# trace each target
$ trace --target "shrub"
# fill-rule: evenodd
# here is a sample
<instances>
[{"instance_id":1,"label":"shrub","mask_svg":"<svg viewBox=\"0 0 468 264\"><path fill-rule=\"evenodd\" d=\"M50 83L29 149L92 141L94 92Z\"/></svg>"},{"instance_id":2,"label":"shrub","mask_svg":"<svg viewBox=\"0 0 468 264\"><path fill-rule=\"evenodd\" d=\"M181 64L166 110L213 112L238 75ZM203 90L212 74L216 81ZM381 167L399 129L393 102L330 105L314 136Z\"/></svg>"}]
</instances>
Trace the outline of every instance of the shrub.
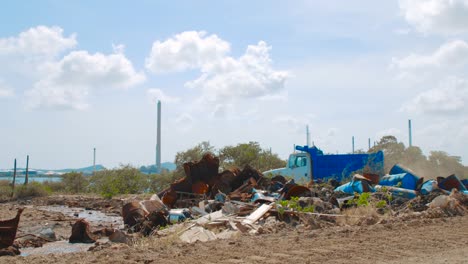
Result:
<instances>
[{"instance_id":1,"label":"shrub","mask_svg":"<svg viewBox=\"0 0 468 264\"><path fill-rule=\"evenodd\" d=\"M106 198L111 198L116 195L121 194L133 194L142 193L148 189L149 183L148 176L142 173L136 168L132 167L129 165L121 165L121 167L117 169L100 171L90 178L90 189Z\"/></svg>"},{"instance_id":2,"label":"shrub","mask_svg":"<svg viewBox=\"0 0 468 264\"><path fill-rule=\"evenodd\" d=\"M39 197L46 196L50 194L52 190L45 185L38 182L31 182L27 185L19 185L15 187L15 190L14 197L18 199L24 198Z\"/></svg>"},{"instance_id":3,"label":"shrub","mask_svg":"<svg viewBox=\"0 0 468 264\"><path fill-rule=\"evenodd\" d=\"M65 184L62 182L64 181L45 181L41 183L45 186L46 186L46 189L48 189L52 192L64 192L65 190Z\"/></svg>"},{"instance_id":4,"label":"shrub","mask_svg":"<svg viewBox=\"0 0 468 264\"><path fill-rule=\"evenodd\" d=\"M67 173L62 176L62 183L64 188L66 192L75 194L76 193L82 193L87 192L89 186L89 182L88 177L84 176L82 173L74 172L69 172L71 173Z\"/></svg>"},{"instance_id":5,"label":"shrub","mask_svg":"<svg viewBox=\"0 0 468 264\"><path fill-rule=\"evenodd\" d=\"M0 180L0 201L5 201L10 199L12 191L11 184L11 182L6 180Z\"/></svg>"}]
</instances>

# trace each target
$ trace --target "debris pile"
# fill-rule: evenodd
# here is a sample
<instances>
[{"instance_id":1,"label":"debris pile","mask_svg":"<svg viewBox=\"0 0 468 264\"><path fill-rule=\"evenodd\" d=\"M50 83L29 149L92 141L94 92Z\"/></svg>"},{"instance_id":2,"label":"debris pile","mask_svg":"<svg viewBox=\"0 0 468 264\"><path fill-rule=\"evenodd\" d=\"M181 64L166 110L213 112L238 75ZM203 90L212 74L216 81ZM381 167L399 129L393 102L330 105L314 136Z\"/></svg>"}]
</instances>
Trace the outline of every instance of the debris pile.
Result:
<instances>
[{"instance_id":1,"label":"debris pile","mask_svg":"<svg viewBox=\"0 0 468 264\"><path fill-rule=\"evenodd\" d=\"M146 200L128 200L123 204L121 212L124 228L117 229L112 226L104 226L97 230L91 230L89 222L81 218L72 225L69 243L95 243L88 249L94 251L118 245L127 246L135 237L148 236L164 237L174 236L186 243L235 238L242 235L252 235L274 233L283 228L293 228L311 230L337 225L368 225L403 220L407 217L425 217L430 218L448 216L465 215L468 211L468 200L467 181L461 180L455 175L427 181L409 169L397 163L391 170L389 174L382 177L374 174L355 174L349 183L341 184L331 179L328 183L318 183L307 186L301 185L280 175L268 178L250 166L246 166L242 169L236 168L219 172L219 158L207 153L199 162L189 162L184 164L185 177L172 183L168 188ZM21 209L15 219L0 221L2 234L0 242L0 254L19 254L18 247L13 246ZM22 246L40 246L47 242L55 241L55 235L50 228L40 232L39 236L31 237L26 236L17 241Z\"/></svg>"},{"instance_id":2,"label":"debris pile","mask_svg":"<svg viewBox=\"0 0 468 264\"><path fill-rule=\"evenodd\" d=\"M390 174L382 177L372 174L355 175L350 182L340 185L335 182L317 184L310 186L300 185L279 175L271 178L264 177L261 173L249 166L242 169L232 169L218 173L219 159L207 153L200 161L184 163L185 177L175 182L168 188L146 201L133 201L124 205L122 214L128 230L146 235L165 235L176 232L182 241L189 243L234 237L243 234L259 234L273 232L277 226L289 225L312 229L339 224L341 219L349 217L345 213L346 208L374 205L376 209L375 215L356 215L359 224L374 224L379 221L378 214L388 213L394 216L402 215L411 209L415 212L427 211L427 216L431 217L435 211L441 211L443 215L463 215L467 212L468 196L465 184L454 175L427 181L402 165L397 164L391 169ZM145 203L152 203L152 209L148 209Z\"/></svg>"}]
</instances>

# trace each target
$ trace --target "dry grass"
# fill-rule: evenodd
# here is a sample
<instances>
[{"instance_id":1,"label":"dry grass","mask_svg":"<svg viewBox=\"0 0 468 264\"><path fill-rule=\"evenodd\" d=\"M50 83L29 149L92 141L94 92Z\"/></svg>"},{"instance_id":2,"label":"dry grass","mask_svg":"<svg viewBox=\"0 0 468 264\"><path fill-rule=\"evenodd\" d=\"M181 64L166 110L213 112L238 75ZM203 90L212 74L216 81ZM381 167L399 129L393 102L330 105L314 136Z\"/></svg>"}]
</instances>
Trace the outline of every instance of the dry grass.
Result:
<instances>
[{"instance_id":1,"label":"dry grass","mask_svg":"<svg viewBox=\"0 0 468 264\"><path fill-rule=\"evenodd\" d=\"M177 224L179 225L174 225L167 228L163 230L159 230L155 235L151 236L138 238L134 240L131 244L132 247L141 249L148 248L157 248L161 249L168 248L181 241L179 237L181 233L185 231L189 227L184 224Z\"/></svg>"},{"instance_id":2,"label":"dry grass","mask_svg":"<svg viewBox=\"0 0 468 264\"><path fill-rule=\"evenodd\" d=\"M346 209L343 213L344 217L337 219L338 224L343 225L370 225L375 224L384 218L388 217L386 214L382 215L378 213L378 209L373 205L367 206L360 206L352 208Z\"/></svg>"}]
</instances>

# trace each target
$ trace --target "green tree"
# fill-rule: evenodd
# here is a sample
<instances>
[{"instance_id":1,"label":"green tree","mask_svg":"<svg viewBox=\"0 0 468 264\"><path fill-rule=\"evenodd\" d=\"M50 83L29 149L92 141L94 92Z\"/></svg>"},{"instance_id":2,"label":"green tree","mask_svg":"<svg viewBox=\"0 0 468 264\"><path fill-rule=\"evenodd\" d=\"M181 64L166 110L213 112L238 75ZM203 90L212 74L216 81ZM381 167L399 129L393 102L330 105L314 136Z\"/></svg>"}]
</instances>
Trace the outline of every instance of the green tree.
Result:
<instances>
[{"instance_id":1,"label":"green tree","mask_svg":"<svg viewBox=\"0 0 468 264\"><path fill-rule=\"evenodd\" d=\"M458 177L463 178L467 177L468 175L465 174L467 168L463 166L461 162L461 157L457 156L449 156L446 152L442 151L431 151L429 156L429 160L431 169L435 174L435 176L441 176L445 177L451 174L456 174Z\"/></svg>"},{"instance_id":2,"label":"green tree","mask_svg":"<svg viewBox=\"0 0 468 264\"><path fill-rule=\"evenodd\" d=\"M393 165L397 163L401 162L405 148L404 144L398 141L396 137L391 135L389 135L381 138L379 142L368 151L371 152L384 151L384 167L385 173L388 173Z\"/></svg>"},{"instance_id":3,"label":"green tree","mask_svg":"<svg viewBox=\"0 0 468 264\"><path fill-rule=\"evenodd\" d=\"M286 161L280 159L277 154L273 154L270 150L266 150L261 148L258 142L251 142L247 143L242 143L235 146L227 146L221 149L219 152L221 167L224 169L228 169L233 167L237 167L242 168L247 165L249 165L260 171L264 171L273 168L278 168L286 166Z\"/></svg>"}]
</instances>

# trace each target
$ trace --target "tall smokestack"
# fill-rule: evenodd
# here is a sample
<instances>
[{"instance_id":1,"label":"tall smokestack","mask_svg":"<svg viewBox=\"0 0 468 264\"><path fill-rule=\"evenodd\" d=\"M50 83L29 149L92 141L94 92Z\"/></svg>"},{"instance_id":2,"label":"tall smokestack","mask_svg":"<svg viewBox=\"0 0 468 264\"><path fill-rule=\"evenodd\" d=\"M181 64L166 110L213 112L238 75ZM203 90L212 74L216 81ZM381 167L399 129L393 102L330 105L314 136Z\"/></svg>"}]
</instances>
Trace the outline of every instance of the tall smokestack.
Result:
<instances>
[{"instance_id":1,"label":"tall smokestack","mask_svg":"<svg viewBox=\"0 0 468 264\"><path fill-rule=\"evenodd\" d=\"M409 119L408 122L409 139L409 147L413 146L412 145L412 132L411 119Z\"/></svg>"},{"instance_id":2,"label":"tall smokestack","mask_svg":"<svg viewBox=\"0 0 468 264\"><path fill-rule=\"evenodd\" d=\"M161 171L161 102L162 101L158 100L157 107L157 135L156 154L156 167L158 171Z\"/></svg>"},{"instance_id":3,"label":"tall smokestack","mask_svg":"<svg viewBox=\"0 0 468 264\"><path fill-rule=\"evenodd\" d=\"M306 143L308 147L310 144L310 138L309 127L307 124L306 129Z\"/></svg>"},{"instance_id":4,"label":"tall smokestack","mask_svg":"<svg viewBox=\"0 0 468 264\"><path fill-rule=\"evenodd\" d=\"M353 155L355 151L355 147L354 136L352 136L352 153Z\"/></svg>"}]
</instances>

